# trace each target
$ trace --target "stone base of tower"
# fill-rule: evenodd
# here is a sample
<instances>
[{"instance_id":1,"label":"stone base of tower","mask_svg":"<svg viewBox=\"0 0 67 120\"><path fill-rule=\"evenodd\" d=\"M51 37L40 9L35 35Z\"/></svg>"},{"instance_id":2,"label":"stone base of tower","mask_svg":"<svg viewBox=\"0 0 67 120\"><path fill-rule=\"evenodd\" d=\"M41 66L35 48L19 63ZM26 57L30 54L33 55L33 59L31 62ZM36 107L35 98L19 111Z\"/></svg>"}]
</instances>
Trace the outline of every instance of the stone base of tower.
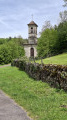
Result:
<instances>
[{"instance_id":1,"label":"stone base of tower","mask_svg":"<svg viewBox=\"0 0 67 120\"><path fill-rule=\"evenodd\" d=\"M27 56L28 58L31 57L35 57L33 58L37 57L37 53L36 46L38 45L34 44L24 44L25 56Z\"/></svg>"}]
</instances>

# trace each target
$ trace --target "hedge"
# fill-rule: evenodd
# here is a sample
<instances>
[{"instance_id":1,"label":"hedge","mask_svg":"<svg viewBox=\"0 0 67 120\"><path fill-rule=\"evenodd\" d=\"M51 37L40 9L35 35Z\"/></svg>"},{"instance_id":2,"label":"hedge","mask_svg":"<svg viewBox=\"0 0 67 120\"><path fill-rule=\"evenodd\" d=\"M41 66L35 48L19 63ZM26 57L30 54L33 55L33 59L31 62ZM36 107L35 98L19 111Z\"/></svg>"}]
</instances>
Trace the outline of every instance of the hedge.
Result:
<instances>
[{"instance_id":1,"label":"hedge","mask_svg":"<svg viewBox=\"0 0 67 120\"><path fill-rule=\"evenodd\" d=\"M25 60L26 59L16 59L12 61L11 65L13 66L20 67L18 68L28 73L30 77L31 77L37 80L43 80L41 81L46 82L50 84L50 86L60 89L65 89L63 90L67 91L67 66L63 65L59 65L49 64L45 64L31 63L30 62Z\"/></svg>"}]
</instances>

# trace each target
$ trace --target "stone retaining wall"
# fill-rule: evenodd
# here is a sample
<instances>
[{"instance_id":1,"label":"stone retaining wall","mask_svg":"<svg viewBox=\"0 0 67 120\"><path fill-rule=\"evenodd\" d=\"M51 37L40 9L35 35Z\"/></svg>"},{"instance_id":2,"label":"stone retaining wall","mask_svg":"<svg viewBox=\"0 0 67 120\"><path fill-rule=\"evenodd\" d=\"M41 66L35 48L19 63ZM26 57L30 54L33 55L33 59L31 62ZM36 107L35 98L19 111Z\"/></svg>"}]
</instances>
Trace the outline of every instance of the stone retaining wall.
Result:
<instances>
[{"instance_id":1,"label":"stone retaining wall","mask_svg":"<svg viewBox=\"0 0 67 120\"><path fill-rule=\"evenodd\" d=\"M30 76L35 79L38 80L43 80L41 81L46 82L50 84L50 86L60 89L65 89L63 90L67 91L67 66L60 65L46 64L40 64L36 63L32 64L34 63L25 62L25 60L23 60L17 59L19 60L15 60L12 62L12 66L20 67L18 68L22 70L23 70L29 74L29 76Z\"/></svg>"}]
</instances>

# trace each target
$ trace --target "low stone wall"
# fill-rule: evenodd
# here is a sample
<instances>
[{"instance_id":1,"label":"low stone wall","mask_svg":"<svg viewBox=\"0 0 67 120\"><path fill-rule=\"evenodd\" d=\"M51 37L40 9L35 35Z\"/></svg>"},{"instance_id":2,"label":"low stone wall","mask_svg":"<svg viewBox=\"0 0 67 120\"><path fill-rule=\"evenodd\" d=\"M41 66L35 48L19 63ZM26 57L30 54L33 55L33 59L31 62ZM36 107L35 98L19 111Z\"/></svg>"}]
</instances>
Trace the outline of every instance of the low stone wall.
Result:
<instances>
[{"instance_id":1,"label":"low stone wall","mask_svg":"<svg viewBox=\"0 0 67 120\"><path fill-rule=\"evenodd\" d=\"M42 80L43 82L47 82L48 83L53 87L55 87L61 89L65 89L63 90L67 91L67 66L60 65L46 64L40 64L36 63L32 64L34 63L25 62L25 60L16 59L18 60L13 60L12 62L12 66L20 67L18 68L22 70L23 70L29 74L29 76L30 76L35 79L38 80Z\"/></svg>"}]
</instances>

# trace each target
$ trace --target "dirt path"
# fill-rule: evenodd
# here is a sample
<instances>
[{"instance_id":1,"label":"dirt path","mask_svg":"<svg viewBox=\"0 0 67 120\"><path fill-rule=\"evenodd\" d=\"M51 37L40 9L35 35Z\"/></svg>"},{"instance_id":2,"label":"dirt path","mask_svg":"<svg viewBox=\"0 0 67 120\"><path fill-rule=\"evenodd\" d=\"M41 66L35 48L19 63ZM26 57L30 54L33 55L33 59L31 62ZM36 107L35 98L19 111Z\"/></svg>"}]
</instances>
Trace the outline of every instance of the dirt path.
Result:
<instances>
[{"instance_id":1,"label":"dirt path","mask_svg":"<svg viewBox=\"0 0 67 120\"><path fill-rule=\"evenodd\" d=\"M0 66L0 68L6 67L7 66L11 66L11 64L6 64L8 65L4 65Z\"/></svg>"},{"instance_id":2,"label":"dirt path","mask_svg":"<svg viewBox=\"0 0 67 120\"><path fill-rule=\"evenodd\" d=\"M28 117L26 112L19 106L13 101L15 100L13 100L7 96L4 92L0 90L0 120L33 120Z\"/></svg>"}]
</instances>

